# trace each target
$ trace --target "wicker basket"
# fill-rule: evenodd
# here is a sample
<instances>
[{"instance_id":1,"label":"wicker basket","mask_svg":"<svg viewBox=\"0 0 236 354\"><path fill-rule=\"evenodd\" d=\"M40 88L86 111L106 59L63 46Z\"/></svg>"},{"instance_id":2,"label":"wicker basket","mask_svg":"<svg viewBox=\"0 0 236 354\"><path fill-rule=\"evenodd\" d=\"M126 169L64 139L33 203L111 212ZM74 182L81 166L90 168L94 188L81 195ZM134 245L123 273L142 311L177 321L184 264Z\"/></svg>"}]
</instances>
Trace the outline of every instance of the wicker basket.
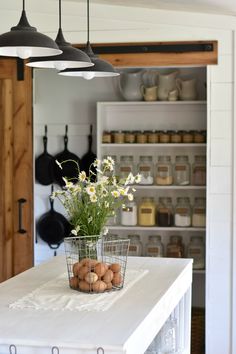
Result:
<instances>
[{"instance_id":1,"label":"wicker basket","mask_svg":"<svg viewBox=\"0 0 236 354\"><path fill-rule=\"evenodd\" d=\"M205 309L203 308L193 307L192 310L191 332L191 354L204 354L205 352Z\"/></svg>"}]
</instances>

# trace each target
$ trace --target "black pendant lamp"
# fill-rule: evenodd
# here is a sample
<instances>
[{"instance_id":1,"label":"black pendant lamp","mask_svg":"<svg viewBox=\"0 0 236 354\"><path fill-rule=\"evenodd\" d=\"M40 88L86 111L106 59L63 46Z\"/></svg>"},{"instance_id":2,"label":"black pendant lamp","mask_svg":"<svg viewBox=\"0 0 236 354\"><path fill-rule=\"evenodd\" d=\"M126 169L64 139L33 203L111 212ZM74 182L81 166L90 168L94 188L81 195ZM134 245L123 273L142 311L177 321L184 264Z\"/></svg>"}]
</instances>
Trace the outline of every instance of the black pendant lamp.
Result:
<instances>
[{"instance_id":1,"label":"black pendant lamp","mask_svg":"<svg viewBox=\"0 0 236 354\"><path fill-rule=\"evenodd\" d=\"M16 26L12 27L10 31L0 35L0 56L21 57L19 58L25 59L30 57L41 56L45 56L58 55L62 53L55 42L49 37L41 33L37 32L37 28L30 26L30 25L27 19L25 9L25 1L23 0L23 7L21 17L19 22Z\"/></svg>"},{"instance_id":2,"label":"black pendant lamp","mask_svg":"<svg viewBox=\"0 0 236 354\"><path fill-rule=\"evenodd\" d=\"M59 0L59 27L57 35L55 42L62 51L62 53L58 56L43 57L43 58L39 57L31 58L26 65L31 67L40 68L51 68L59 70L63 70L67 68L90 67L94 65L91 61L89 57L84 51L74 48L70 43L66 42L65 38L64 38L61 26L61 0Z\"/></svg>"},{"instance_id":3,"label":"black pendant lamp","mask_svg":"<svg viewBox=\"0 0 236 354\"><path fill-rule=\"evenodd\" d=\"M106 61L101 59L96 55L94 53L91 46L89 38L89 4L89 0L87 0L87 42L85 50L86 53L89 57L94 65L94 66L90 68L80 69L79 68L73 69L66 69L62 71L59 72L59 75L66 76L82 77L85 79L89 80L95 77L112 77L120 75L119 73L115 71L114 67L109 63Z\"/></svg>"}]
</instances>

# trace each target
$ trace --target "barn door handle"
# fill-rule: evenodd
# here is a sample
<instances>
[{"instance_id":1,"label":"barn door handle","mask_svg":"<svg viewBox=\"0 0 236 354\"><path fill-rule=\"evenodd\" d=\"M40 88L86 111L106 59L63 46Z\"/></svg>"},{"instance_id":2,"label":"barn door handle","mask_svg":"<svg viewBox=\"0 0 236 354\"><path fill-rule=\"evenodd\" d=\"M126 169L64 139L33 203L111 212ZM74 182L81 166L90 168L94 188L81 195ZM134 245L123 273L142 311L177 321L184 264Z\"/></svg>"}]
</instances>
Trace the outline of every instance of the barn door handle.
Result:
<instances>
[{"instance_id":1,"label":"barn door handle","mask_svg":"<svg viewBox=\"0 0 236 354\"><path fill-rule=\"evenodd\" d=\"M22 207L23 205L27 200L23 198L19 198L21 199L18 199L18 208L19 224L18 233L23 234L25 234L27 232L22 226Z\"/></svg>"}]
</instances>

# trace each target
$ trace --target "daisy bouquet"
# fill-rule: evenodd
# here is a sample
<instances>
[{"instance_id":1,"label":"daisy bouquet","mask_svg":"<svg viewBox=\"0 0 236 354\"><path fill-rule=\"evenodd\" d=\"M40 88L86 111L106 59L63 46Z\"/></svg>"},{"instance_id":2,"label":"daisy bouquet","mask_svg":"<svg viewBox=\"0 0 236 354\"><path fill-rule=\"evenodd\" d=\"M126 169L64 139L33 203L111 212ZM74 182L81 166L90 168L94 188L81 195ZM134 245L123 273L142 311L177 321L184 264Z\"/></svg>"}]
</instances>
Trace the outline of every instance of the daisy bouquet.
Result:
<instances>
[{"instance_id":1,"label":"daisy bouquet","mask_svg":"<svg viewBox=\"0 0 236 354\"><path fill-rule=\"evenodd\" d=\"M87 176L85 171L80 171L79 166L76 162L78 169L78 176L76 182L72 182L64 177L65 186L62 190L54 191L52 198L58 198L64 207L72 227L71 233L75 236L104 235L109 231L105 226L107 221L110 216L114 215L117 209L128 201L132 201L135 190L132 185L140 182L140 175L135 176L130 173L126 179L119 179L111 173L114 171L114 160L109 156L102 160L95 160ZM60 168L63 169L63 165L66 161L61 163L57 162Z\"/></svg>"}]
</instances>

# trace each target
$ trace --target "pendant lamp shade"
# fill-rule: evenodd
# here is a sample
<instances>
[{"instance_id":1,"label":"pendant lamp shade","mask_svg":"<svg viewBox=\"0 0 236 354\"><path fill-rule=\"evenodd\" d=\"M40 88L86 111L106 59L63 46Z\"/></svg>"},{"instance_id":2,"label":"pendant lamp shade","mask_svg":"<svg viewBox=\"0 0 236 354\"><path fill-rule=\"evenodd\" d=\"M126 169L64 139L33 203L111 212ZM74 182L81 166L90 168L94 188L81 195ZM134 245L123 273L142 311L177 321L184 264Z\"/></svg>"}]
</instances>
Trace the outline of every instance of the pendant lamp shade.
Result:
<instances>
[{"instance_id":1,"label":"pendant lamp shade","mask_svg":"<svg viewBox=\"0 0 236 354\"><path fill-rule=\"evenodd\" d=\"M54 56L44 57L40 57L30 58L29 62L25 65L32 67L39 68L51 68L59 70L63 70L67 68L77 68L90 67L94 65L91 61L88 55L83 51L75 48L69 43L65 40L61 26L61 0L59 0L59 27L56 39L55 41L59 48L62 52L62 54Z\"/></svg>"},{"instance_id":2,"label":"pendant lamp shade","mask_svg":"<svg viewBox=\"0 0 236 354\"><path fill-rule=\"evenodd\" d=\"M92 49L89 39L89 19L90 21L89 14L89 0L87 0L87 44L85 50L85 52L89 57L94 65L93 67L89 68L82 69L78 68L72 69L68 68L59 72L59 75L65 76L69 76L82 77L85 79L89 80L95 77L112 77L120 75L114 68L111 64L95 55Z\"/></svg>"},{"instance_id":3,"label":"pendant lamp shade","mask_svg":"<svg viewBox=\"0 0 236 354\"><path fill-rule=\"evenodd\" d=\"M66 76L82 77L85 79L89 80L95 77L112 77L117 76L120 74L119 73L115 71L114 67L109 63L103 59L99 59L93 52L89 41L87 44L85 51L87 53L91 60L94 65L94 66L90 68L78 69L80 68L72 69L66 69L62 71L59 72L59 75Z\"/></svg>"},{"instance_id":4,"label":"pendant lamp shade","mask_svg":"<svg viewBox=\"0 0 236 354\"><path fill-rule=\"evenodd\" d=\"M63 52L58 48L56 43L49 37L41 33L37 32L36 28L31 26L30 25L27 19L26 14L24 7L24 0L23 1L23 8L20 20L17 26L12 27L10 31L0 35L0 55L2 56L19 57L23 59L36 56L45 56L58 55Z\"/></svg>"}]
</instances>

